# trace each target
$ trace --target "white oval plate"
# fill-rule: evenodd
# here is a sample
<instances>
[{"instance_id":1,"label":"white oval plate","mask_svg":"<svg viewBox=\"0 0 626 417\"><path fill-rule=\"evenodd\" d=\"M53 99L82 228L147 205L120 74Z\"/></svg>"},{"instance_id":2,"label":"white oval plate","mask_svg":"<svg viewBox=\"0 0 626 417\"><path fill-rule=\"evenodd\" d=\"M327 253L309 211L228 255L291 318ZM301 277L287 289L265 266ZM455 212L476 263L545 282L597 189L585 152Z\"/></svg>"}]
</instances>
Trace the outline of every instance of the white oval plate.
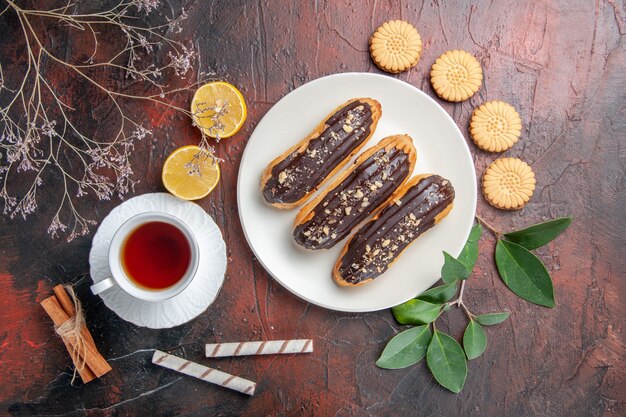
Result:
<instances>
[{"instance_id":1,"label":"white oval plate","mask_svg":"<svg viewBox=\"0 0 626 417\"><path fill-rule=\"evenodd\" d=\"M131 198L113 209L102 222L93 240L89 258L91 276L94 284L108 278L110 274L108 259L109 246L113 235L122 224L131 217L137 214L150 211L164 212L177 217L186 223L194 233L198 241L200 255L198 267L195 277L187 287L177 295L161 302L150 302L137 299L124 292L118 285L100 294L106 306L123 319L139 326L157 329L168 328L185 323L203 313L214 301L223 283L227 264L226 247L219 229L211 217L197 204L179 199L167 193L150 193Z\"/></svg>"},{"instance_id":2,"label":"white oval plate","mask_svg":"<svg viewBox=\"0 0 626 417\"><path fill-rule=\"evenodd\" d=\"M446 251L455 256L459 254L468 236L474 219L476 204L476 179L471 154L464 138L454 121L434 100L412 85L388 76L366 73L345 73L324 77L305 84L288 94L272 107L260 122L249 139L240 165L237 190L239 214L245 235L255 255L268 272L287 289L307 301L329 309L350 312L376 311L394 306L406 301L432 286L439 278L444 259L442 251ZM388 135L406 133L413 137L418 156L414 173L436 173L450 180L456 192L453 210L439 225L428 231L409 247L390 269L372 282L359 287L350 288L338 287L331 278L331 271L346 240L326 251L307 251L297 246L292 239L292 226L297 210L279 210L264 203L260 190L260 175L269 162L305 136L336 106L354 97L372 97L382 104L382 116L375 132L366 147L372 146Z\"/></svg>"}]
</instances>

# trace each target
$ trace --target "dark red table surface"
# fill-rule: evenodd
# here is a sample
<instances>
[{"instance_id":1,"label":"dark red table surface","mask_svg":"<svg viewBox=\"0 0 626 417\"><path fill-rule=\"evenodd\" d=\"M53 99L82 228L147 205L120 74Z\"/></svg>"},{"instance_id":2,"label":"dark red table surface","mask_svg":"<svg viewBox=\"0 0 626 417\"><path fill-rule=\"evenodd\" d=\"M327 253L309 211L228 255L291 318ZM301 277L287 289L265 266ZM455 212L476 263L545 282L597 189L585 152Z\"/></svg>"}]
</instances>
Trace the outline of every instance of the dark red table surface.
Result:
<instances>
[{"instance_id":1,"label":"dark red table surface","mask_svg":"<svg viewBox=\"0 0 626 417\"><path fill-rule=\"evenodd\" d=\"M89 292L88 255L93 234L68 242L50 239L45 232L54 207L45 203L54 196L54 186L40 197L40 210L26 221L1 218L0 257L0 415L151 415L436 416L626 416L625 280L626 208L624 168L626 156L626 17L624 1L401 1L222 1L187 3L189 17L178 39L194 41L202 52L202 68L238 86L248 102L249 116L241 132L218 145L223 177L216 191L198 203L216 220L228 245L228 270L223 288L214 304L195 321L169 330L148 330L122 321ZM483 88L472 99L456 105L436 99L466 133L471 110L487 100L502 99L516 105L523 122L522 140L504 155L520 157L532 165L538 184L532 200L521 212L496 211L479 198L477 212L503 232L554 217L572 214L575 222L557 241L538 251L550 270L555 286L557 306L550 310L527 303L510 293L498 277L492 258L494 238L487 233L480 242L481 255L464 297L475 312L510 310L510 320L487 330L489 345L483 357L470 362L466 388L457 396L437 386L423 363L403 370L387 371L373 365L388 339L401 329L388 311L354 315L329 311L302 301L273 281L254 257L244 238L237 212L236 183L241 156L254 127L278 99L309 80L338 72L357 71L378 73L367 52L367 39L379 24L390 18L406 19L418 28L425 47L419 65L397 77L435 97L428 78L429 67L444 50L461 48L474 53L485 72ZM68 356L39 303L57 283L74 283L87 312L87 322L99 347L114 369L99 381L72 387ZM162 120L154 108L145 115L155 129L155 139L138 143L132 159L139 182L134 194L161 191L160 171L164 158L176 147L197 142L200 134L184 119ZM166 349L258 382L257 393L251 398L155 367L150 362L152 348ZM290 338L307 337L315 339L315 352L310 355L204 360L202 347L205 342ZM86 214L99 221L120 201L97 202L94 198L83 203ZM466 320L454 310L438 326L460 337ZM470 142L478 176L497 155L481 152ZM3 51L16 50L9 35L0 41ZM0 25L13 25L8 15L0 18ZM80 38L67 45L80 48Z\"/></svg>"}]
</instances>

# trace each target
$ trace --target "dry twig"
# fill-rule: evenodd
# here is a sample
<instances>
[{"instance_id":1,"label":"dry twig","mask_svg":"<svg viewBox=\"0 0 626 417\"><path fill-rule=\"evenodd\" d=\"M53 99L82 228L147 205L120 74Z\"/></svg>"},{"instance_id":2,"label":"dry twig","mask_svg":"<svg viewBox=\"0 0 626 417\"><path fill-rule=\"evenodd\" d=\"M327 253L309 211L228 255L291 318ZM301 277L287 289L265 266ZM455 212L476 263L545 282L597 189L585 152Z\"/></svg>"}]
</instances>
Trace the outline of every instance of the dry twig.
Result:
<instances>
[{"instance_id":1,"label":"dry twig","mask_svg":"<svg viewBox=\"0 0 626 417\"><path fill-rule=\"evenodd\" d=\"M152 15L139 19L132 14L149 14L159 7L159 0L117 0L110 6L101 6L100 2L80 4L71 0L62 6L45 10L31 9L19 4L17 0L0 0L0 24L15 18L19 24L14 43L24 45L25 62L10 62L4 54L0 56L0 194L6 215L26 217L38 208L37 193L46 182L63 184L58 193L59 204L48 229L52 237L64 233L69 241L87 233L94 221L80 215L77 198L94 194L99 200L107 200L117 194L120 198L132 190L136 183L129 159L136 142L154 134L131 109L132 102L158 105L169 111L194 119L187 107L176 104L175 99L208 80L208 75L200 73L192 80L194 62L199 57L194 48L173 39L170 34L180 32L180 24L186 17L185 9L175 18L163 18L161 24L150 24ZM48 31L62 32L67 43L72 35L90 39L92 46L90 53L77 57L71 51L60 54ZM85 122L85 107L93 114L99 108L106 115L98 128ZM217 159L203 131L199 157ZM162 81L169 78L181 79L183 86L169 87ZM77 101L66 90L70 83L73 91L84 91ZM214 127L219 132L219 111L213 111ZM113 134L99 132L100 128L112 128ZM95 6L106 10L82 12ZM157 58L161 55L168 57L163 64ZM54 74L62 74L67 80L61 81ZM197 161L192 161L189 166L192 172ZM15 183L28 186L19 190Z\"/></svg>"}]
</instances>

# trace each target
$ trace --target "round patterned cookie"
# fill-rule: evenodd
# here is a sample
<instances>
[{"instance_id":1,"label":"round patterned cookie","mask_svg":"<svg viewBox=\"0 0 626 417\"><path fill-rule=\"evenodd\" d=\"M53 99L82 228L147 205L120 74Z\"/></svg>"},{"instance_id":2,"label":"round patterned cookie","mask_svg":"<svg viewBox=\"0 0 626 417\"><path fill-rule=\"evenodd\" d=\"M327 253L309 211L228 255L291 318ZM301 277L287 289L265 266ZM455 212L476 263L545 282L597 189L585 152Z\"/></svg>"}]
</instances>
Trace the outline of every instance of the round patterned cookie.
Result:
<instances>
[{"instance_id":1,"label":"round patterned cookie","mask_svg":"<svg viewBox=\"0 0 626 417\"><path fill-rule=\"evenodd\" d=\"M483 74L481 66L474 56L463 50L454 50L446 52L439 57L432 66L430 74L432 86L439 97L446 100L454 102L464 101L474 95L479 89L482 83Z\"/></svg>"},{"instance_id":2,"label":"round patterned cookie","mask_svg":"<svg viewBox=\"0 0 626 417\"><path fill-rule=\"evenodd\" d=\"M470 133L473 140L478 147L486 151L493 152L502 152L510 148L513 144L517 142L521 133L521 119L514 107L507 103L499 100L494 100L486 103L475 109L472 115L470 123Z\"/></svg>"},{"instance_id":3,"label":"round patterned cookie","mask_svg":"<svg viewBox=\"0 0 626 417\"><path fill-rule=\"evenodd\" d=\"M376 30L370 39L370 51L372 59L377 66L384 71L392 73L397 73L405 71L417 64L420 58L422 47L421 37L417 31L410 23L400 20L392 20L384 23Z\"/></svg>"},{"instance_id":4,"label":"round patterned cookie","mask_svg":"<svg viewBox=\"0 0 626 417\"><path fill-rule=\"evenodd\" d=\"M484 173L482 180L482 190L485 197L490 204L498 208L508 210L515 210L523 207L530 200L535 188L535 176L530 166L518 158L500 158L491 163Z\"/></svg>"}]
</instances>

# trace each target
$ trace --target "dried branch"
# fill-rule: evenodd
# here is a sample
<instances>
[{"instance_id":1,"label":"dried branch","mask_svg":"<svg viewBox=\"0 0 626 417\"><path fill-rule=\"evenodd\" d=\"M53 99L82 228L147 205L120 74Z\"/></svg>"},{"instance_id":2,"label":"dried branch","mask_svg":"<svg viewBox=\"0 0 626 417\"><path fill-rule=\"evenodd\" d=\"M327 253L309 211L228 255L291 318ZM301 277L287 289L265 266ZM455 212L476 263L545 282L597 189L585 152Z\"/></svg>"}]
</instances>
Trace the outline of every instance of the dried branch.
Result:
<instances>
[{"instance_id":1,"label":"dried branch","mask_svg":"<svg viewBox=\"0 0 626 417\"><path fill-rule=\"evenodd\" d=\"M193 119L195 115L175 101L181 93L190 92L209 79L207 74L198 74L192 79L194 62L199 57L194 48L171 38L168 34L181 32L180 24L186 17L185 9L175 17L155 25L146 24L131 14L148 14L158 9L159 0L119 0L106 10L81 13L79 4L69 0L64 6L46 10L29 9L18 5L16 0L0 0L0 20L16 19L20 28L14 43L24 42L26 69L16 70L9 75L9 66L20 67L0 54L0 194L6 215L26 217L38 208L37 194L45 182L58 182L63 185L59 194L59 204L47 232L53 236L65 233L68 240L86 234L95 222L80 215L76 200L87 195L94 195L100 200L108 200L116 194L121 198L134 189L133 171L129 159L136 142L154 134L129 108L129 102L152 104ZM93 92L93 99L102 98L109 107L104 125L113 126L111 135L102 135L92 126L79 123L88 99L87 93L81 97L84 102L73 102L53 74L61 73L68 78L73 90L80 87ZM57 54L48 39L48 30L59 31L67 37L77 31L94 44L88 55L79 59L72 58L72 53ZM203 129L199 157L217 159ZM154 56L157 49L166 51L167 62L159 63ZM169 87L163 80L169 78L181 79L183 86ZM220 109L206 108L212 110L216 132L219 128ZM190 171L197 170L197 160L189 162ZM120 73L122 82L112 83Z\"/></svg>"}]
</instances>

